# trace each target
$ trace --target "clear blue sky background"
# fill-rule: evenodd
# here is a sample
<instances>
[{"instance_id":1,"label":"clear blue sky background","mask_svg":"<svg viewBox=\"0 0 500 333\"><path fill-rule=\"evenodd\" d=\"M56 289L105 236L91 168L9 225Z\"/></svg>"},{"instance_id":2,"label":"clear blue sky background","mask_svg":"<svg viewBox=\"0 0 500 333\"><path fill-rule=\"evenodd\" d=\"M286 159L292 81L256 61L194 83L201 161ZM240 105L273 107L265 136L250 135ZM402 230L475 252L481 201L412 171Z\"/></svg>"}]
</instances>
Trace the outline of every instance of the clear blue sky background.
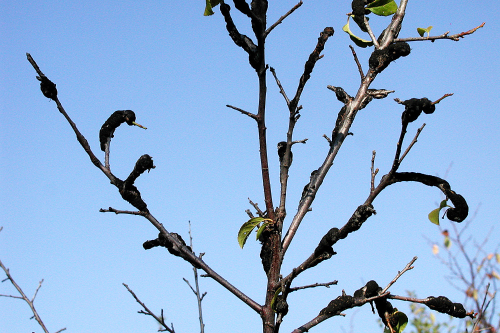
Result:
<instances>
[{"instance_id":1,"label":"clear blue sky background","mask_svg":"<svg viewBox=\"0 0 500 333\"><path fill-rule=\"evenodd\" d=\"M1 209L0 258L30 297L43 277L44 284L34 302L51 333L66 326L69 332L155 332L158 327L151 318L137 313L140 307L121 284L126 282L151 309L163 312L179 333L199 331L195 299L182 277L192 280L192 267L163 249L142 250L143 241L157 237L157 230L141 217L99 213L99 208L131 209L101 172L93 166L53 102L43 97L25 53L30 52L44 73L57 84L61 102L101 160L97 131L114 110L132 109L147 131L134 127L119 127L112 142L111 168L117 177L126 178L138 157L146 153L153 156L156 168L136 182L153 215L170 230L188 239L188 221L191 221L195 251L205 252L205 261L259 304L265 296L265 277L260 264L258 243L251 239L242 251L235 240L240 225L247 220L248 197L264 207L258 160L257 132L254 121L224 106L230 104L255 112L257 101L257 81L246 54L230 40L218 8L214 17L203 17L204 1L5 1L1 5L0 59L1 151ZM377 150L376 164L382 175L388 171L400 130L401 108L391 98L429 97L432 101L449 92L456 95L441 102L433 115L423 115L410 126L406 144L423 122L428 124L400 170L422 172L446 177L456 191L466 197L472 212L481 207L471 228L472 236L481 240L498 221L499 184L498 77L499 6L496 1L410 1L401 37L417 36L416 27L434 26L432 34L463 32L486 21L485 28L457 43L448 40L411 43L412 54L395 62L377 78L372 87L396 90L388 99L373 102L359 114L319 194L289 250L283 268L284 275L304 260L329 228L342 226L369 194L371 151ZM414 270L404 275L391 290L397 295L413 289L420 297L447 295L456 302L464 299L444 278L447 271L432 254L427 238L440 241L439 229L427 220L427 215L443 197L439 190L416 184L397 184L384 191L374 202L377 213L361 229L333 247L339 254L296 279L295 286L338 280L338 286L306 290L289 296L290 310L281 331L289 332L312 318L344 289L349 295L372 279L385 286L413 256L419 256ZM351 42L342 30L351 1L305 1L302 7L272 32L267 41L267 63L275 68L289 96L293 95L305 63L324 27L333 26L336 34L329 40L300 101L303 106L294 139L310 139L306 145L294 145L294 160L290 173L287 223L291 220L309 174L321 164L329 147L322 135L331 133L341 105L326 85L340 86L354 95L360 80L348 46ZM206 332L256 332L262 330L259 316L210 279L201 279L201 289L208 292L203 303ZM279 170L275 144L285 139L288 111L270 74L268 82L268 132L274 199L278 200ZM9 298L0 298L0 332L41 332L25 303ZM315 328L314 332L380 331L376 318L367 305L330 320ZM268 19L270 25L297 3L293 1L270 1ZM248 21L235 10L231 11L241 32L252 36ZM379 33L390 19L371 17L374 30ZM357 50L365 71L371 50ZM15 294L14 288L7 282L0 284L0 294ZM493 251L498 244L499 231L495 228L488 246ZM394 302L400 310L408 305Z\"/></svg>"}]
</instances>

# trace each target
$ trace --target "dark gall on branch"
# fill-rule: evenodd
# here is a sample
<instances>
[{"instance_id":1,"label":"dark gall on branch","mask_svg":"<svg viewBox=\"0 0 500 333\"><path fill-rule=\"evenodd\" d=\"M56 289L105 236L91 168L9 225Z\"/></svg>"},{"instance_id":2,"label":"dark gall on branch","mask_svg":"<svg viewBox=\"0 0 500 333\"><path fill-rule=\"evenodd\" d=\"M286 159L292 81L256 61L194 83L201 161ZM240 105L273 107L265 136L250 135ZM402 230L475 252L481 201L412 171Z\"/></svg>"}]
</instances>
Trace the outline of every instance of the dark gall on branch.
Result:
<instances>
[{"instance_id":1,"label":"dark gall on branch","mask_svg":"<svg viewBox=\"0 0 500 333\"><path fill-rule=\"evenodd\" d=\"M129 176L125 181L118 185L119 191L123 199L127 201L140 211L148 212L147 205L142 199L139 191L136 186L133 185L135 181L142 173L155 167L151 156L145 154L139 158L135 165L133 170Z\"/></svg>"},{"instance_id":2,"label":"dark gall on branch","mask_svg":"<svg viewBox=\"0 0 500 333\"><path fill-rule=\"evenodd\" d=\"M240 34L234 23L230 14L230 6L223 2L220 5L221 14L223 15L226 23L226 28L229 34L233 41L237 46L241 47L248 53L250 65L257 71L259 70L259 66L262 60L262 56L260 55L254 42L246 35Z\"/></svg>"},{"instance_id":3,"label":"dark gall on branch","mask_svg":"<svg viewBox=\"0 0 500 333\"><path fill-rule=\"evenodd\" d=\"M45 76L39 76L35 77L40 81L40 88L44 96L55 101L57 98L57 93L56 84L54 83Z\"/></svg>"},{"instance_id":4,"label":"dark gall on branch","mask_svg":"<svg viewBox=\"0 0 500 333\"><path fill-rule=\"evenodd\" d=\"M142 128L147 129L145 127L135 122L136 118L135 113L131 110L118 110L113 113L106 121L102 126L99 133L100 145L102 151L105 151L105 147L107 142L108 142L108 138L112 138L115 130L124 122L125 122L130 126L134 125Z\"/></svg>"},{"instance_id":5,"label":"dark gall on branch","mask_svg":"<svg viewBox=\"0 0 500 333\"><path fill-rule=\"evenodd\" d=\"M462 304L458 303L454 303L450 301L447 297L443 296L435 297L428 297L426 302L423 302L431 309L443 313L449 314L451 316L459 318L464 318L467 314Z\"/></svg>"},{"instance_id":6,"label":"dark gall on branch","mask_svg":"<svg viewBox=\"0 0 500 333\"><path fill-rule=\"evenodd\" d=\"M351 4L353 19L357 24L359 27L363 32L367 32L368 31L366 25L364 21L365 17L366 14L367 16L370 12L369 10L365 9L365 5L366 5L368 1L362 0L353 0Z\"/></svg>"},{"instance_id":7,"label":"dark gall on branch","mask_svg":"<svg viewBox=\"0 0 500 333\"><path fill-rule=\"evenodd\" d=\"M345 105L344 105L339 112L337 117L335 126L332 132L332 139L331 137L332 143L333 143L336 137L339 132L339 130L342 125L344 121L345 117L344 117L347 110L347 106Z\"/></svg>"},{"instance_id":8,"label":"dark gall on branch","mask_svg":"<svg viewBox=\"0 0 500 333\"><path fill-rule=\"evenodd\" d=\"M272 256L273 254L271 246L272 246L271 236L272 232L266 228L262 233L259 238L259 242L260 241L262 245L261 247L260 256L264 271L265 271L266 275L268 274L271 268L272 260Z\"/></svg>"},{"instance_id":9,"label":"dark gall on branch","mask_svg":"<svg viewBox=\"0 0 500 333\"><path fill-rule=\"evenodd\" d=\"M312 190L313 189L315 185L314 184L316 180L319 170L314 170L313 172L312 170L310 177L310 181L304 186L299 205L300 206L307 196L308 195L310 195L310 190Z\"/></svg>"},{"instance_id":10,"label":"dark gall on branch","mask_svg":"<svg viewBox=\"0 0 500 333\"><path fill-rule=\"evenodd\" d=\"M125 182L128 183L133 184L138 177L143 173L146 171L150 172L150 169L154 169L155 168L152 157L147 154L143 154L137 161L135 165L133 170Z\"/></svg>"},{"instance_id":11,"label":"dark gall on branch","mask_svg":"<svg viewBox=\"0 0 500 333\"><path fill-rule=\"evenodd\" d=\"M350 233L358 230L367 219L374 214L376 214L376 212L372 205L363 204L358 207L349 220L343 228L339 234L339 239L344 239Z\"/></svg>"},{"instance_id":12,"label":"dark gall on branch","mask_svg":"<svg viewBox=\"0 0 500 333\"><path fill-rule=\"evenodd\" d=\"M178 246L173 242L172 242L160 232L157 238L153 240L149 240L143 243L143 248L146 250L152 249L151 248L160 246L164 247L173 255L180 257L184 257ZM176 239L181 244L192 252L191 247L186 245L185 241L183 239L179 234L175 233L170 233L170 235ZM192 263L194 267L200 269L200 266Z\"/></svg>"},{"instance_id":13,"label":"dark gall on branch","mask_svg":"<svg viewBox=\"0 0 500 333\"><path fill-rule=\"evenodd\" d=\"M379 298L379 299L374 300L377 311L378 314L385 326L391 327L395 327L397 324L397 318L393 316L397 309L393 307L391 303L385 298Z\"/></svg>"},{"instance_id":14,"label":"dark gall on branch","mask_svg":"<svg viewBox=\"0 0 500 333\"><path fill-rule=\"evenodd\" d=\"M127 184L126 182L123 182L123 185L119 187L119 192L123 199L127 201L133 206L142 212L149 212L147 208L147 204L142 200L141 195L137 187L131 184Z\"/></svg>"},{"instance_id":15,"label":"dark gall on branch","mask_svg":"<svg viewBox=\"0 0 500 333\"><path fill-rule=\"evenodd\" d=\"M330 302L327 307L326 307L321 310L319 314L321 315L325 315L332 316L339 314L343 311L353 307L355 306L355 300L352 296L348 295L344 295L338 297Z\"/></svg>"},{"instance_id":16,"label":"dark gall on branch","mask_svg":"<svg viewBox=\"0 0 500 333\"><path fill-rule=\"evenodd\" d=\"M411 49L408 43L404 42L397 42L389 45L387 48L383 49L374 50L369 59L369 67L378 73L382 72L391 62L401 57L404 57L410 54Z\"/></svg>"},{"instance_id":17,"label":"dark gall on branch","mask_svg":"<svg viewBox=\"0 0 500 333\"><path fill-rule=\"evenodd\" d=\"M287 142L283 141L281 142L279 142L277 146L280 165L283 165L285 155L287 144ZM293 154L291 150L290 151L290 156L288 164L288 166L291 166L293 159Z\"/></svg>"},{"instance_id":18,"label":"dark gall on branch","mask_svg":"<svg viewBox=\"0 0 500 333\"><path fill-rule=\"evenodd\" d=\"M237 9L241 12L249 17L251 17L251 11L250 7L246 1L244 0L234 0L234 4L236 8Z\"/></svg>"},{"instance_id":19,"label":"dark gall on branch","mask_svg":"<svg viewBox=\"0 0 500 333\"><path fill-rule=\"evenodd\" d=\"M420 115L423 112L427 114L432 114L435 110L435 105L428 99L424 97L420 99L414 98L401 102L401 104L405 105L405 110L402 115L402 122L407 124L416 120Z\"/></svg>"},{"instance_id":20,"label":"dark gall on branch","mask_svg":"<svg viewBox=\"0 0 500 333\"><path fill-rule=\"evenodd\" d=\"M344 104L345 104L349 103L352 99L352 97L348 94L346 93L344 89L340 87L328 86L328 88L334 91L338 100Z\"/></svg>"},{"instance_id":21,"label":"dark gall on branch","mask_svg":"<svg viewBox=\"0 0 500 333\"><path fill-rule=\"evenodd\" d=\"M283 295L278 295L275 300L273 310L277 313L282 315L283 318L288 312L289 308L288 304Z\"/></svg>"},{"instance_id":22,"label":"dark gall on branch","mask_svg":"<svg viewBox=\"0 0 500 333\"><path fill-rule=\"evenodd\" d=\"M468 214L468 205L464 197L458 194L451 190L447 190L447 197L451 200L455 207L456 208L450 208L446 211L446 215L449 220L456 222L461 222L467 218Z\"/></svg>"},{"instance_id":23,"label":"dark gall on branch","mask_svg":"<svg viewBox=\"0 0 500 333\"><path fill-rule=\"evenodd\" d=\"M322 238L315 250L314 253L315 257L318 257L325 254L329 255L330 257L335 254L336 254L332 247L338 240L339 238L339 229L337 228L331 228Z\"/></svg>"},{"instance_id":24,"label":"dark gall on branch","mask_svg":"<svg viewBox=\"0 0 500 333\"><path fill-rule=\"evenodd\" d=\"M325 44L329 37L334 36L334 31L333 27L327 27L320 33L320 37L318 39L317 45L313 52L310 54L308 59L305 64L304 69L304 73L300 80L305 83L309 79L313 69L316 63L321 57L321 52L324 50Z\"/></svg>"},{"instance_id":25,"label":"dark gall on branch","mask_svg":"<svg viewBox=\"0 0 500 333\"><path fill-rule=\"evenodd\" d=\"M143 243L143 246L145 250L152 249L150 248L161 246L167 248L170 253L174 255L179 256L179 251L175 249L174 244L168 240L169 239L165 237L160 233L159 233L157 238L153 240L149 240ZM170 233L170 235L171 235L177 239L183 246L187 246L185 242L181 236L179 234L175 233Z\"/></svg>"},{"instance_id":26,"label":"dark gall on branch","mask_svg":"<svg viewBox=\"0 0 500 333\"><path fill-rule=\"evenodd\" d=\"M370 298L375 296L382 290L379 286L377 282L373 280L370 280L366 285L359 289L355 291L353 297L359 299L363 299Z\"/></svg>"}]
</instances>

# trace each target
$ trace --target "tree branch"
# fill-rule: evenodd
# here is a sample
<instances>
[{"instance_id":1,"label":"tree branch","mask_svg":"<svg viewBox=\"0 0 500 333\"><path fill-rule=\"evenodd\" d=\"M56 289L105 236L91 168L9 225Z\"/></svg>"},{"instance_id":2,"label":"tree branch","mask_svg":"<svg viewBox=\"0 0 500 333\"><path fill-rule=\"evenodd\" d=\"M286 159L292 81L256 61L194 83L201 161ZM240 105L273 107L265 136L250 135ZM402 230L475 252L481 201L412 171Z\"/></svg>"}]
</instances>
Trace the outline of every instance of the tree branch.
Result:
<instances>
[{"instance_id":1,"label":"tree branch","mask_svg":"<svg viewBox=\"0 0 500 333\"><path fill-rule=\"evenodd\" d=\"M17 290L21 296L21 297L10 295L0 295L0 296L7 297L15 298L24 300L29 306L33 314L35 319L41 327L45 333L49 332L35 308L34 303L35 298L43 282L43 278L39 283L39 285L36 290L31 300L28 298L21 288L15 281L10 273L8 268L6 268L0 260L0 266L4 271L8 279ZM67 328L64 328L60 330L61 332Z\"/></svg>"},{"instance_id":2,"label":"tree branch","mask_svg":"<svg viewBox=\"0 0 500 333\"><path fill-rule=\"evenodd\" d=\"M434 41L440 39L447 39L455 41L458 41L466 36L472 34L477 30L485 25L485 21L483 23L476 27L467 31L459 33L453 35L449 35L449 31L444 33L444 34L438 36L418 37L414 37L395 39L394 42L402 42L423 41L429 41L427 40Z\"/></svg>"},{"instance_id":3,"label":"tree branch","mask_svg":"<svg viewBox=\"0 0 500 333\"><path fill-rule=\"evenodd\" d=\"M161 317L156 316L137 296L129 287L126 283L122 283L123 285L129 292L134 298L136 301L138 303L143 307L145 311L138 311L138 313L140 313L151 316L152 317L161 325L166 329L163 331L167 331L171 333L175 333L175 331L172 323L170 328L166 323L165 324L163 313L163 309Z\"/></svg>"},{"instance_id":4,"label":"tree branch","mask_svg":"<svg viewBox=\"0 0 500 333\"><path fill-rule=\"evenodd\" d=\"M264 38L266 38L269 33L278 25L282 23L283 20L291 14L303 4L302 0L300 0L299 3L298 3L284 15L279 18L277 22L276 22L267 29L264 33Z\"/></svg>"},{"instance_id":5,"label":"tree branch","mask_svg":"<svg viewBox=\"0 0 500 333\"><path fill-rule=\"evenodd\" d=\"M141 214L136 214L143 216L155 226L160 233L175 249L180 257L189 262L194 266L202 269L206 272L208 276L212 278L232 293L255 311L261 314L262 307L256 302L247 296L231 284L212 269L201 259L196 256L188 247L183 244L175 237L169 233L159 221L155 219L145 207L145 211L141 209ZM79 131L75 124L67 114L56 96L54 100L56 101L59 110L66 118L75 132L78 140L93 162L111 181L111 183L120 188L124 182L113 175L108 169L103 166L95 156L90 148L86 139ZM31 56L27 53L28 59L40 76L44 76L40 70ZM137 177L136 169L138 164L126 181L130 183ZM145 170L138 170L143 172ZM134 190L138 193L137 189Z\"/></svg>"}]
</instances>

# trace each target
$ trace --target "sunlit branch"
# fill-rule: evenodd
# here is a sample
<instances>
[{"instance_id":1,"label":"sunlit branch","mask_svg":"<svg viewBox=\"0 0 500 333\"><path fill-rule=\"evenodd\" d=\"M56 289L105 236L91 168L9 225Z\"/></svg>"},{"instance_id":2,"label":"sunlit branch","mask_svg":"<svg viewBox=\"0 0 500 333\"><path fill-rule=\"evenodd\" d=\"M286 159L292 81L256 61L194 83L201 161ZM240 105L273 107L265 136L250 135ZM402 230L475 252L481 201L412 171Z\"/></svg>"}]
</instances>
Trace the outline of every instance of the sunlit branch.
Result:
<instances>
[{"instance_id":1,"label":"sunlit branch","mask_svg":"<svg viewBox=\"0 0 500 333\"><path fill-rule=\"evenodd\" d=\"M394 40L394 42L402 42L423 41L428 41L428 40L432 41L442 39L447 39L455 41L458 41L466 36L472 34L477 30L485 25L485 21L483 23L476 27L467 31L452 35L449 35L449 31L444 33L444 34L437 36L419 37L399 38Z\"/></svg>"},{"instance_id":2,"label":"sunlit branch","mask_svg":"<svg viewBox=\"0 0 500 333\"><path fill-rule=\"evenodd\" d=\"M276 22L267 29L264 33L264 38L278 25L282 23L283 20L291 14L303 4L302 0L300 0L299 3L298 3L284 15L279 18L277 22Z\"/></svg>"}]
</instances>

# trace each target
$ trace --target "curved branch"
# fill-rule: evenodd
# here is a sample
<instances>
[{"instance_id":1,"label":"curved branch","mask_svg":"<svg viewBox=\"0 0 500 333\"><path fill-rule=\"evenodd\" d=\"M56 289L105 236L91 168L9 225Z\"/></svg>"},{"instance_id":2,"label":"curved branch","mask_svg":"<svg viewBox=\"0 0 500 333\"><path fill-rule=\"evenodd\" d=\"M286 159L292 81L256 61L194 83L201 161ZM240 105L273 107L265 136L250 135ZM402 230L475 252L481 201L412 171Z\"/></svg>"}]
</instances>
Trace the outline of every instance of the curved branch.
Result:
<instances>
[{"instance_id":1,"label":"curved branch","mask_svg":"<svg viewBox=\"0 0 500 333\"><path fill-rule=\"evenodd\" d=\"M233 41L237 46L241 47L248 53L250 65L257 71L259 68L260 60L258 49L254 42L246 35L240 34L234 23L230 14L230 6L222 2L220 5L221 14L223 15L226 23L226 28L229 34Z\"/></svg>"},{"instance_id":2,"label":"curved branch","mask_svg":"<svg viewBox=\"0 0 500 333\"><path fill-rule=\"evenodd\" d=\"M451 201L455 207L447 209L446 215L451 221L460 222L464 221L468 215L469 208L465 199L459 194L453 191L447 181L438 177L414 172L405 172L401 173L395 173L389 181L389 184L405 181L410 181L419 182L425 185L439 188Z\"/></svg>"}]
</instances>

